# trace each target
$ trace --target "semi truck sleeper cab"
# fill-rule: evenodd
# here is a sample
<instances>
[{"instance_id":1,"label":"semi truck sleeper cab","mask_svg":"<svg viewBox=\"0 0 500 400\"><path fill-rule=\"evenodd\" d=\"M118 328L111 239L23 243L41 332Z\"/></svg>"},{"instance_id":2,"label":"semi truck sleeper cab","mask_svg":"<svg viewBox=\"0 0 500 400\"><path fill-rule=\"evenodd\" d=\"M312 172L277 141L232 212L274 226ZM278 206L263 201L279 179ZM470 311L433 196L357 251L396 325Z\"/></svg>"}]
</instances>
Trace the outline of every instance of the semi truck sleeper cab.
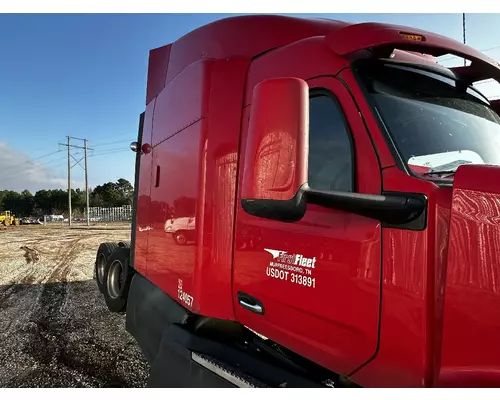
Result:
<instances>
[{"instance_id":1,"label":"semi truck sleeper cab","mask_svg":"<svg viewBox=\"0 0 500 400\"><path fill-rule=\"evenodd\" d=\"M498 102L488 100L472 86L477 81L500 78L499 64L460 42L412 28L373 23L349 24L345 22L266 15L225 18L194 30L173 43L150 51L145 112L140 116L138 139L131 147L137 153L132 242L101 243L96 256L96 280L110 311L126 312L126 328L134 337L151 365L149 386L321 387L326 386L401 387L499 386L500 382L500 348L496 345L500 322L500 267L496 255L500 249L500 168L500 122ZM469 59L470 66L445 69L436 59L446 53Z\"/></svg>"}]
</instances>

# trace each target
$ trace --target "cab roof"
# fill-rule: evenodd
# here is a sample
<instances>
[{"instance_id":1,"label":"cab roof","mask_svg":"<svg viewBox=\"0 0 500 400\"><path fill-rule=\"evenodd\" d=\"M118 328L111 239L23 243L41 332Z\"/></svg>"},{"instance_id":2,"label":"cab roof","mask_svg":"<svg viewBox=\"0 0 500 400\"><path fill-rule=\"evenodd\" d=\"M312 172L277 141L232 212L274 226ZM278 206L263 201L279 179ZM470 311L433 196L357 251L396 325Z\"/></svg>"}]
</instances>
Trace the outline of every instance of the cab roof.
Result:
<instances>
[{"instance_id":1,"label":"cab roof","mask_svg":"<svg viewBox=\"0 0 500 400\"><path fill-rule=\"evenodd\" d=\"M456 41L434 34L410 28L386 24L372 23L351 24L342 21L319 18L305 18L275 15L245 15L221 19L198 28L181 37L173 43L151 50L149 56L146 104L156 97L165 86L169 82L185 68L198 60L209 58L221 59L233 57L253 58L273 49L307 38L320 36L327 37L327 43L337 54L342 55L376 46L390 46L399 41L403 46L403 50L414 50L412 59L416 61L415 52L422 53L418 46L427 48L432 55L439 56L441 48L454 49L457 53L471 55L478 61L496 69L499 68L477 51ZM408 43L407 37L428 36L419 42ZM434 63L434 60L424 60L423 54L420 60L423 64ZM412 32L402 39L403 32Z\"/></svg>"},{"instance_id":2,"label":"cab roof","mask_svg":"<svg viewBox=\"0 0 500 400\"><path fill-rule=\"evenodd\" d=\"M148 86L146 104L150 102L169 81L189 65L201 59L208 58L222 58L237 57L252 58L272 49L280 47L308 37L324 36L334 31L339 30L349 25L345 22L333 20L304 18L275 15L245 15L221 19L200 27L181 37L173 43L151 50L149 57Z\"/></svg>"}]
</instances>

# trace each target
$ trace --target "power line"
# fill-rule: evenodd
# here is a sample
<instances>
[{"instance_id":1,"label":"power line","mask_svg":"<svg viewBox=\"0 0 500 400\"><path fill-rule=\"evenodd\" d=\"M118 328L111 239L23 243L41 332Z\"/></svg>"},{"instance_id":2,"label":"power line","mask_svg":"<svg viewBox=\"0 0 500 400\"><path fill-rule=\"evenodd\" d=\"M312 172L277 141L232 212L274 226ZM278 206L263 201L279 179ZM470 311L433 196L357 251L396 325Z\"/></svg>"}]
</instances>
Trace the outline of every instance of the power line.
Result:
<instances>
[{"instance_id":1,"label":"power line","mask_svg":"<svg viewBox=\"0 0 500 400\"><path fill-rule=\"evenodd\" d=\"M59 150L52 152L48 154L44 155L41 156L33 159L30 161L35 161L49 156L55 154L59 153L62 150Z\"/></svg>"},{"instance_id":2,"label":"power line","mask_svg":"<svg viewBox=\"0 0 500 400\"><path fill-rule=\"evenodd\" d=\"M463 13L463 43L466 44L466 15L467 14ZM466 66L466 59L464 59L464 66Z\"/></svg>"},{"instance_id":3,"label":"power line","mask_svg":"<svg viewBox=\"0 0 500 400\"><path fill-rule=\"evenodd\" d=\"M39 171L39 169L33 169L37 166L33 166L17 172L13 175L8 176L6 177L2 176L2 181L9 181L15 178L19 178L27 175L31 175ZM110 154L114 154L126 152L130 152L130 149L116 148L109 150L104 150L95 154L88 155L88 157L96 157ZM39 165L45 166L52 162L53 162L68 158L66 154L65 156L49 161L45 163L39 163ZM51 166L52 169L58 168L66 164L66 162Z\"/></svg>"},{"instance_id":4,"label":"power line","mask_svg":"<svg viewBox=\"0 0 500 400\"><path fill-rule=\"evenodd\" d=\"M467 14L463 13L463 43L466 44L466 15Z\"/></svg>"},{"instance_id":5,"label":"power line","mask_svg":"<svg viewBox=\"0 0 500 400\"><path fill-rule=\"evenodd\" d=\"M33 170L29 171L25 170L28 172L18 174L4 178L2 176L2 182L9 181L15 178L19 178L24 176L33 174L34 173L39 172L39 170ZM65 163L59 164L51 167L54 168L54 169L62 166L66 164L66 161ZM66 158L66 157L67 156L63 157Z\"/></svg>"},{"instance_id":6,"label":"power line","mask_svg":"<svg viewBox=\"0 0 500 400\"><path fill-rule=\"evenodd\" d=\"M447 57L446 57L442 59L438 59L440 63L441 62L442 62L458 58L462 58L462 57L454 55L452 55ZM483 53L486 52L498 49L500 48L500 45L498 45L496 46L485 49L481 50L478 50Z\"/></svg>"},{"instance_id":7,"label":"power line","mask_svg":"<svg viewBox=\"0 0 500 400\"><path fill-rule=\"evenodd\" d=\"M88 157L95 157L105 155L120 153L128 152L131 150L127 149L120 149L116 150L108 152L93 154Z\"/></svg>"},{"instance_id":8,"label":"power line","mask_svg":"<svg viewBox=\"0 0 500 400\"><path fill-rule=\"evenodd\" d=\"M131 142L135 140L136 139L131 139L129 140L122 140L110 142L104 143L99 143L95 145L93 145L93 147L97 147L109 145L114 144L127 142Z\"/></svg>"},{"instance_id":9,"label":"power line","mask_svg":"<svg viewBox=\"0 0 500 400\"><path fill-rule=\"evenodd\" d=\"M59 158L48 161L44 163L38 163L30 166L24 169L15 172L14 175L10 175L4 176L6 175L2 174L2 181L6 179L8 180L22 175L19 174L24 172L45 166L53 162L61 160L66 158L66 156L63 157ZM32 171L35 172L37 171Z\"/></svg>"},{"instance_id":10,"label":"power line","mask_svg":"<svg viewBox=\"0 0 500 400\"><path fill-rule=\"evenodd\" d=\"M12 165L3 170L2 172L17 168L18 167L25 164L27 162L27 163L31 163L40 159L48 157L55 154L60 153L61 150L57 150L57 151L52 152L38 157L33 159L31 159L21 163Z\"/></svg>"},{"instance_id":11,"label":"power line","mask_svg":"<svg viewBox=\"0 0 500 400\"><path fill-rule=\"evenodd\" d=\"M114 148L108 149L104 149L100 150L96 153L93 152L92 154L98 154L100 153L113 151L118 150L126 150L130 151L130 149L122 147L116 147Z\"/></svg>"}]
</instances>

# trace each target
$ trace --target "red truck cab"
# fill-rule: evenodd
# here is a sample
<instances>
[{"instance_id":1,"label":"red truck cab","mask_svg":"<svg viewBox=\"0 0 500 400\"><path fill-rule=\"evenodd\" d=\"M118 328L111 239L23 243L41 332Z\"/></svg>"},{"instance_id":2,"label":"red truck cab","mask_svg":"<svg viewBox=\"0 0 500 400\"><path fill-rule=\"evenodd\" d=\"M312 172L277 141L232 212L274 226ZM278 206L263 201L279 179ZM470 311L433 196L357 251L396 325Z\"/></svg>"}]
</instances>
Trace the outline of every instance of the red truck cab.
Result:
<instances>
[{"instance_id":1,"label":"red truck cab","mask_svg":"<svg viewBox=\"0 0 500 400\"><path fill-rule=\"evenodd\" d=\"M500 184L500 120L497 103L489 101L471 85L476 81L500 77L499 65L482 54L454 40L411 28L372 23L350 24L344 22L268 15L232 17L201 27L173 43L150 51L145 112L141 116L138 141L132 145L137 154L132 244L100 245L96 265L97 281L111 310L127 312L127 330L134 336L151 364L150 386L296 386L355 385L371 387L492 386L500 385L500 348L495 344L500 324L500 265L495 255L500 251ZM179 217L191 221L192 241L177 243L165 227ZM450 53L471 60L471 66L447 69L433 58ZM117 279L116 268L123 268L125 279Z\"/></svg>"}]
</instances>

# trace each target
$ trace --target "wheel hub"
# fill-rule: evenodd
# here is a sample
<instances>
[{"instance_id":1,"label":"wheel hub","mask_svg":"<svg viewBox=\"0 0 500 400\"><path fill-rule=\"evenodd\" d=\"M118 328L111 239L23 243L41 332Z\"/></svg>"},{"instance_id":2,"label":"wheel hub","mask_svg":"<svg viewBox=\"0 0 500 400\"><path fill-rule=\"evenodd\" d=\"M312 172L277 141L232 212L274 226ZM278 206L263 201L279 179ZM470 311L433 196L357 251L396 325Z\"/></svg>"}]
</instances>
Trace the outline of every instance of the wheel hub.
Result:
<instances>
[{"instance_id":1,"label":"wheel hub","mask_svg":"<svg viewBox=\"0 0 500 400\"><path fill-rule=\"evenodd\" d=\"M97 272L97 278L100 284L103 284L104 282L104 274L106 262L105 256L104 254L100 254L98 259Z\"/></svg>"},{"instance_id":2,"label":"wheel hub","mask_svg":"<svg viewBox=\"0 0 500 400\"><path fill-rule=\"evenodd\" d=\"M119 297L124 283L124 270L121 261L115 260L111 265L109 270L107 283L108 293L111 298L115 299Z\"/></svg>"}]
</instances>

